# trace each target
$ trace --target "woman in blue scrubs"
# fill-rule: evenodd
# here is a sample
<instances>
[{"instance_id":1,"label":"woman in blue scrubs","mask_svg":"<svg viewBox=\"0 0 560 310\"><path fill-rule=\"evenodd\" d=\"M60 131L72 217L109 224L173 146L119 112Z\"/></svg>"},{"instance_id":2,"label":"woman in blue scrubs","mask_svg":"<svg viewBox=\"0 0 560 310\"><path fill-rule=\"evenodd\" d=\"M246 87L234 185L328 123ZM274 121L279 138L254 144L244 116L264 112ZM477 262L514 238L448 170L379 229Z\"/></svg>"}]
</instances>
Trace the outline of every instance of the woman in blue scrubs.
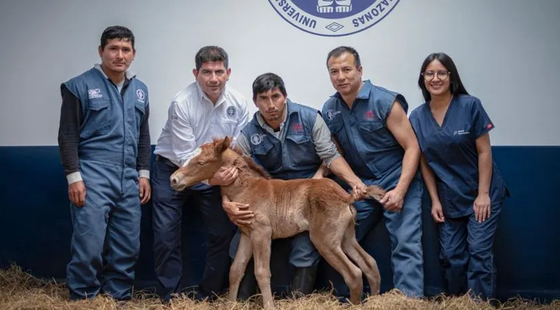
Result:
<instances>
[{"instance_id":1,"label":"woman in blue scrubs","mask_svg":"<svg viewBox=\"0 0 560 310\"><path fill-rule=\"evenodd\" d=\"M509 194L504 182L492 158L489 132L494 126L484 109L479 99L468 94L462 83L457 69L452 59L444 53L435 53L428 56L422 65L418 83L426 102L414 110L409 117L418 140L422 153L420 165L423 176L432 201L432 217L439 224L440 260L448 288L448 293L455 295L463 294L469 290L472 295L483 299L494 298L496 286L496 270L493 260L493 241L502 204Z\"/></svg>"}]
</instances>

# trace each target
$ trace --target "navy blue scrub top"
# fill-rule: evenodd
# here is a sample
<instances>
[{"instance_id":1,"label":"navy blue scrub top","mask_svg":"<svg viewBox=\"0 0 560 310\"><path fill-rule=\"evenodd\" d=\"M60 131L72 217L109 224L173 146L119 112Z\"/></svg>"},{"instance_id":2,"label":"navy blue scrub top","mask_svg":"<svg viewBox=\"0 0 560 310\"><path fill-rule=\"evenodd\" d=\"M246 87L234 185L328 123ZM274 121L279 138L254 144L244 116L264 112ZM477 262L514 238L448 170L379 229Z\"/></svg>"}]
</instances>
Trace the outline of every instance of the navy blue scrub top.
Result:
<instances>
[{"instance_id":1,"label":"navy blue scrub top","mask_svg":"<svg viewBox=\"0 0 560 310\"><path fill-rule=\"evenodd\" d=\"M478 98L467 95L457 95L451 101L441 126L437 122L431 112L429 103L425 103L414 110L410 116L411 123L419 142L420 148L429 166L434 171L439 196L445 216L451 218L467 216L474 212L473 205L478 193L478 153L476 147L476 139L493 129L494 126ZM493 173L489 192L492 207L502 203L506 196L509 196L505 183L493 161Z\"/></svg>"}]
</instances>

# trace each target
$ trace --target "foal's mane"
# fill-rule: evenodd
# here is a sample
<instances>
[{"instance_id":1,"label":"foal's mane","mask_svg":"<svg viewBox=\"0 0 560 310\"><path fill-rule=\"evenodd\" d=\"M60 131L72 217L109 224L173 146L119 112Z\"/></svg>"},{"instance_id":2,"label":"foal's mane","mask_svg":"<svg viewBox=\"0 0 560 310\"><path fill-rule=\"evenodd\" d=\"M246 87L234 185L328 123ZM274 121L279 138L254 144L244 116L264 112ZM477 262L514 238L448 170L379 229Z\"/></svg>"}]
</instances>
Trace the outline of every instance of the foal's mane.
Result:
<instances>
[{"instance_id":1,"label":"foal's mane","mask_svg":"<svg viewBox=\"0 0 560 310\"><path fill-rule=\"evenodd\" d=\"M240 168L244 168L243 163L247 164L247 168L252 171L255 172L259 175L266 179L271 179L271 177L262 166L258 164L250 157L245 155L240 147L236 145L231 149L240 156L235 160L233 164L238 167ZM244 162L240 163L238 162Z\"/></svg>"}]
</instances>

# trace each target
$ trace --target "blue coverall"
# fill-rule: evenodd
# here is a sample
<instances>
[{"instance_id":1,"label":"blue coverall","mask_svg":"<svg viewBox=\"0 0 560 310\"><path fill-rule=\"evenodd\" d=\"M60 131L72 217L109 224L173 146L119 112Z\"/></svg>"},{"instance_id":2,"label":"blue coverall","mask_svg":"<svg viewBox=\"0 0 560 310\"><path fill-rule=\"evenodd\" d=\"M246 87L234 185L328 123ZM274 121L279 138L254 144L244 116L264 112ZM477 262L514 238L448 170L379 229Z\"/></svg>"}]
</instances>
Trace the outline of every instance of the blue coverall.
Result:
<instances>
[{"instance_id":1,"label":"blue coverall","mask_svg":"<svg viewBox=\"0 0 560 310\"><path fill-rule=\"evenodd\" d=\"M97 68L93 68L66 82L65 86L81 101L82 121L79 140L79 169L86 188L85 207L70 206L73 226L71 245L71 260L67 267L67 281L72 299L92 298L102 291L118 299L129 299L134 278L134 267L138 257L140 246L140 232L141 210L139 192L137 164L138 144L141 124L148 102L147 88L145 84L133 77L122 93Z\"/></svg>"}]
</instances>

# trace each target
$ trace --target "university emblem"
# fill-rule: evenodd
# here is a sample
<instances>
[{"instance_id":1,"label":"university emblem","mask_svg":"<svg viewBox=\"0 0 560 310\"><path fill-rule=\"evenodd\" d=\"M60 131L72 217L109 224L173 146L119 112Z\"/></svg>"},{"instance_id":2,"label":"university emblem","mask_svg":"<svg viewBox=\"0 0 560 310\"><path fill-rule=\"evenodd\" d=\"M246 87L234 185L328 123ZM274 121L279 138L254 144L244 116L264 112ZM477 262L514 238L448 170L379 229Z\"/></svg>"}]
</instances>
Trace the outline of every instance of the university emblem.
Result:
<instances>
[{"instance_id":1,"label":"university emblem","mask_svg":"<svg viewBox=\"0 0 560 310\"><path fill-rule=\"evenodd\" d=\"M400 0L269 0L269 2L280 16L288 22L299 29L312 34L324 36L344 36L354 34L369 28L375 25L387 16L394 8L398 4Z\"/></svg>"},{"instance_id":2,"label":"university emblem","mask_svg":"<svg viewBox=\"0 0 560 310\"><path fill-rule=\"evenodd\" d=\"M231 118L235 116L236 112L236 110L233 106L229 106L226 110L227 115Z\"/></svg>"},{"instance_id":3,"label":"university emblem","mask_svg":"<svg viewBox=\"0 0 560 310\"><path fill-rule=\"evenodd\" d=\"M138 101L142 102L143 104L145 101L145 92L143 90L139 89L137 89L136 92L137 97Z\"/></svg>"},{"instance_id":4,"label":"university emblem","mask_svg":"<svg viewBox=\"0 0 560 310\"><path fill-rule=\"evenodd\" d=\"M258 145L262 143L263 139L263 135L261 135L257 133L251 135L250 140L253 145Z\"/></svg>"}]
</instances>

